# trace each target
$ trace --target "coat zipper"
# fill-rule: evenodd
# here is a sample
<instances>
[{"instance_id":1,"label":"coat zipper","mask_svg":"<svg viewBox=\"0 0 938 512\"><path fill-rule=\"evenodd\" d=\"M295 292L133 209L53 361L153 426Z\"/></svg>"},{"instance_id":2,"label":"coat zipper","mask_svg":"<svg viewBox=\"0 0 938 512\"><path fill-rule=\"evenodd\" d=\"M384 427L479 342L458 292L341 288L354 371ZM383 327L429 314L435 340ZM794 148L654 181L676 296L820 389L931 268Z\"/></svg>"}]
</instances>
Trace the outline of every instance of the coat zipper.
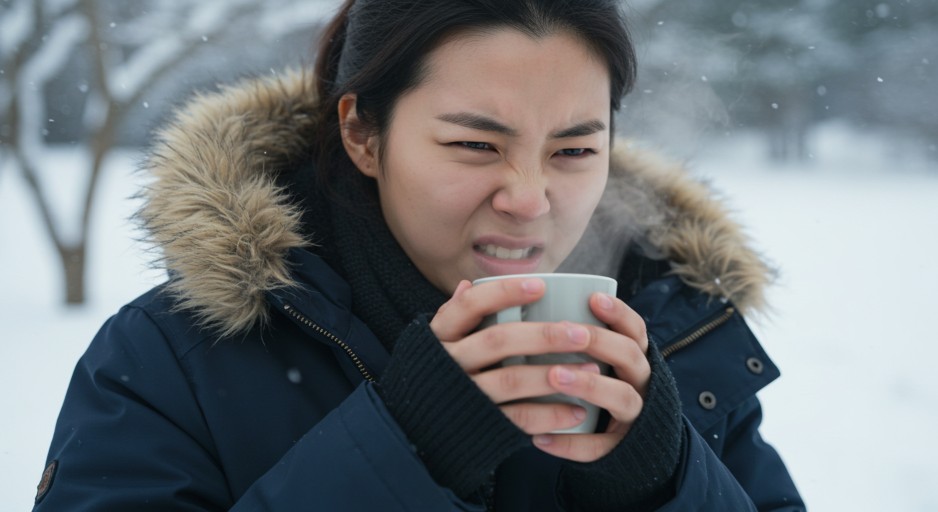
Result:
<instances>
[{"instance_id":1,"label":"coat zipper","mask_svg":"<svg viewBox=\"0 0 938 512\"><path fill-rule=\"evenodd\" d=\"M371 382L376 382L375 378L372 376L360 359L350 346L328 331L324 329L300 313L290 303L284 303L283 307L285 312L300 322L331 341L345 351L365 379Z\"/></svg>"},{"instance_id":2,"label":"coat zipper","mask_svg":"<svg viewBox=\"0 0 938 512\"><path fill-rule=\"evenodd\" d=\"M728 321L732 317L735 312L735 307L727 307L722 314L698 328L676 343L670 345L661 351L663 357L668 357L674 353L685 348L698 340L708 333L714 330Z\"/></svg>"}]
</instances>

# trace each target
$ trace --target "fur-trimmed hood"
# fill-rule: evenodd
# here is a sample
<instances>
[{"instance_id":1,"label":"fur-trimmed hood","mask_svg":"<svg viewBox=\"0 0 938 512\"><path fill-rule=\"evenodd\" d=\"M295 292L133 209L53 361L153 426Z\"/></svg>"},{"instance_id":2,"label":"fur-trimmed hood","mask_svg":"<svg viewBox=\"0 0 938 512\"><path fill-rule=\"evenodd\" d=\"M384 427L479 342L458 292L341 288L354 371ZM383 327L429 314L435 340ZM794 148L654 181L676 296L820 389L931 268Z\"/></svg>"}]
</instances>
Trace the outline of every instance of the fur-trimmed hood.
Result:
<instances>
[{"instance_id":1,"label":"fur-trimmed hood","mask_svg":"<svg viewBox=\"0 0 938 512\"><path fill-rule=\"evenodd\" d=\"M199 95L177 113L173 121L158 134L158 140L144 166L153 179L143 193L144 205L138 214L151 242L162 252L162 263L173 276L168 288L182 308L192 311L202 322L226 336L244 331L267 317L266 292L294 284L286 259L288 248L306 245L301 228L301 212L275 183L275 173L297 163L308 153L316 101L311 75L293 72L281 76L247 81L212 94ZM670 259L673 271L687 283L711 296L730 299L744 312L762 308L764 288L772 279L772 271L748 245L746 237L706 186L690 179L680 166L664 163L619 141L613 156L608 186L583 240L561 270L588 270L598 274L612 269L628 242L638 243L649 256Z\"/></svg>"}]
</instances>

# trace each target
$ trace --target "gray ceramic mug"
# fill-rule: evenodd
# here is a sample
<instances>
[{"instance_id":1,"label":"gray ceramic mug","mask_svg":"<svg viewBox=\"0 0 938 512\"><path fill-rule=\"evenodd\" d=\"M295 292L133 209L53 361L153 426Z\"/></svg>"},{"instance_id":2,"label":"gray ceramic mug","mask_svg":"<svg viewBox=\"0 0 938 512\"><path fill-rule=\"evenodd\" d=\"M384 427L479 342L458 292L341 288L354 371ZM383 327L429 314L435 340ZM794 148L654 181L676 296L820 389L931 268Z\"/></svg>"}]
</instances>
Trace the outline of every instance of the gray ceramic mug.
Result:
<instances>
[{"instance_id":1,"label":"gray ceramic mug","mask_svg":"<svg viewBox=\"0 0 938 512\"><path fill-rule=\"evenodd\" d=\"M508 308L486 317L479 327L481 329L495 324L524 321L539 322L549 322L568 321L581 324L590 324L602 327L607 327L594 316L589 306L589 297L594 293L599 292L615 296L618 284L614 279L603 276L582 274L545 273L510 275L489 277L475 280L474 285L509 278L541 278L546 284L544 296L536 302L530 304ZM501 362L503 366L523 364L536 365L597 363L603 374L608 374L608 365L582 353L564 353L511 357ZM575 404L584 408L587 414L586 419L580 424L572 428L555 431L551 433L593 433L597 425L599 414L599 407L580 399L562 394L556 394L525 400L530 402L553 403L561 402Z\"/></svg>"}]
</instances>

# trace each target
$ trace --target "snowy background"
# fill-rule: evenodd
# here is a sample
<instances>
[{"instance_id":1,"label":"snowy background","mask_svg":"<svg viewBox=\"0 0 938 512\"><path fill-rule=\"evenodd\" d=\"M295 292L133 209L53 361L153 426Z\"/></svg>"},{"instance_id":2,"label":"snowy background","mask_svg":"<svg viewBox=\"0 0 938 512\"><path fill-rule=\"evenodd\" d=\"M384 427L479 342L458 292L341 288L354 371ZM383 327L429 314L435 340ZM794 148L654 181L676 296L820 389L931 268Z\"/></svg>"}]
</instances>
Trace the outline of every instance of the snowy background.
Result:
<instances>
[{"instance_id":1,"label":"snowy background","mask_svg":"<svg viewBox=\"0 0 938 512\"><path fill-rule=\"evenodd\" d=\"M616 128L668 155L683 160L694 175L711 183L747 230L757 248L782 271L770 294L773 313L753 326L784 376L761 393L765 408L764 436L780 450L812 511L938 511L938 383L932 375L938 348L929 322L938 306L938 57L938 3L934 0L843 1L815 0L748 1L629 0L629 15L640 59L639 84L626 100ZM338 0L0 0L0 363L0 512L29 510L72 368L103 321L124 304L160 281L129 218L137 206L131 198L144 179L134 171L152 131L188 93L247 74L265 74L286 66L307 65L318 23L334 11ZM85 192L92 171L90 147L110 148L99 175L89 225L85 304L64 307L63 270L22 170L32 166L63 247L79 241Z\"/></svg>"},{"instance_id":2,"label":"snowy background","mask_svg":"<svg viewBox=\"0 0 938 512\"><path fill-rule=\"evenodd\" d=\"M766 412L763 434L780 450L813 511L938 511L938 467L934 436L938 429L938 388L933 375L938 346L929 321L938 302L938 170L936 162L894 153L889 135L859 134L837 124L820 129L816 157L808 164L782 166L766 162L760 138L740 136L725 140L689 162L694 172L722 193L761 251L782 269L780 282L770 292L774 313L755 328L784 375L761 394ZM42 236L33 206L25 200L19 175L0 171L0 359L5 365L0 377L0 475L0 511L28 510L41 473L54 424L74 364L102 322L118 308L162 278L147 267L148 257L133 239L138 235L127 218L136 206L129 198L142 181L132 171L139 154L119 151L108 162L102 183L100 206L94 212L88 305L70 308L61 306L59 277L49 244ZM81 155L61 150L47 156L56 160L54 188L64 206L72 200L68 169Z\"/></svg>"}]
</instances>

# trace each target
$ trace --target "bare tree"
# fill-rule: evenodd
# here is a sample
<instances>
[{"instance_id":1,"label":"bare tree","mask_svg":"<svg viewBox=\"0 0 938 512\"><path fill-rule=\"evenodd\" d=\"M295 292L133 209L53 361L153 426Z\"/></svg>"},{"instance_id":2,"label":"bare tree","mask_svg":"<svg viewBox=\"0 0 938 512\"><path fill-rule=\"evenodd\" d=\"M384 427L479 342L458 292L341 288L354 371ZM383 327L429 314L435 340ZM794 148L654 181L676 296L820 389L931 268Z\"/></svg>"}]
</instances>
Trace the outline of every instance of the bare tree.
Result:
<instances>
[{"instance_id":1,"label":"bare tree","mask_svg":"<svg viewBox=\"0 0 938 512\"><path fill-rule=\"evenodd\" d=\"M4 120L0 125L0 170L9 160L23 176L40 214L47 234L57 250L64 273L66 303L82 303L85 298L86 249L96 189L105 159L115 144L119 129L132 107L138 104L160 79L191 56L196 50L234 30L248 25L269 38L300 28L333 7L335 3L291 0L155 0L120 3L97 0L12 0L0 8L0 114ZM61 77L70 60L82 53L90 63L89 76L82 88L86 95L80 144L87 149L89 157L84 171L87 178L83 191L77 231L73 233L56 221L48 192L39 178L43 170L49 119L44 91L49 83ZM115 9L124 9L119 30L114 21Z\"/></svg>"}]
</instances>

